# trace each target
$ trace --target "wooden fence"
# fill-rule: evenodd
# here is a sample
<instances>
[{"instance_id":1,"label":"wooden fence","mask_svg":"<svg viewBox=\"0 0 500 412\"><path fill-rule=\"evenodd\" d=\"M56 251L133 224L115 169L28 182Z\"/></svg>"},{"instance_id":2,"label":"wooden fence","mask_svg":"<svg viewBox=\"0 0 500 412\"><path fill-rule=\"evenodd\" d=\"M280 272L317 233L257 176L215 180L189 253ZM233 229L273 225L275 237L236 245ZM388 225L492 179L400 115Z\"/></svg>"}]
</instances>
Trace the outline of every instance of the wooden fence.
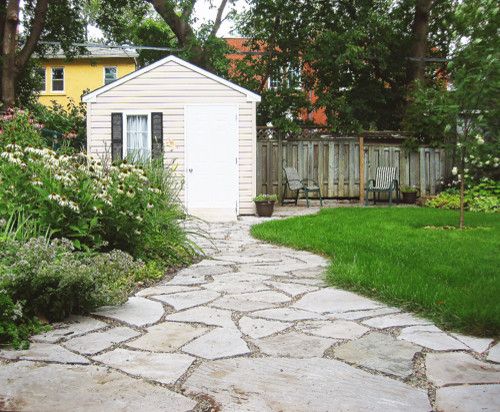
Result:
<instances>
[{"instance_id":1,"label":"wooden fence","mask_svg":"<svg viewBox=\"0 0 500 412\"><path fill-rule=\"evenodd\" d=\"M300 136L283 136L268 128L259 128L257 136L257 192L282 194L283 174L282 165L295 167L303 179L311 179L319 183L324 197L331 198L363 198L365 183L370 179L375 178L376 168L380 166L394 166L398 169L400 185L418 187L420 195L435 194L447 170L445 154L444 150L426 147L421 147L417 151L409 153L401 146L405 136L393 133L365 133L359 137L334 137L319 131Z\"/></svg>"}]
</instances>

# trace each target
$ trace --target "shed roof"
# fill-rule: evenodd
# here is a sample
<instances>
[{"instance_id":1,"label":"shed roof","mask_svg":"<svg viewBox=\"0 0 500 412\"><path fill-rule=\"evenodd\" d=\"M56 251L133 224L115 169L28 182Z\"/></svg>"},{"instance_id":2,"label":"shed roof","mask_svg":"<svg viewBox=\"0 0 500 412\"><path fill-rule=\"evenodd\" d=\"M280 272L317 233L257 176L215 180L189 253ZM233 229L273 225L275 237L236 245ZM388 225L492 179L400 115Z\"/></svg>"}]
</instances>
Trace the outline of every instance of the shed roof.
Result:
<instances>
[{"instance_id":1,"label":"shed roof","mask_svg":"<svg viewBox=\"0 0 500 412\"><path fill-rule=\"evenodd\" d=\"M152 70L155 68L170 62L174 62L182 66L200 74L215 81L241 93L245 95L249 101L260 102L261 98L259 95L218 76L190 63L183 60L175 56L170 55L151 64L122 77L107 85L101 87L81 97L83 102L91 102L95 101L96 97L126 82Z\"/></svg>"}]
</instances>

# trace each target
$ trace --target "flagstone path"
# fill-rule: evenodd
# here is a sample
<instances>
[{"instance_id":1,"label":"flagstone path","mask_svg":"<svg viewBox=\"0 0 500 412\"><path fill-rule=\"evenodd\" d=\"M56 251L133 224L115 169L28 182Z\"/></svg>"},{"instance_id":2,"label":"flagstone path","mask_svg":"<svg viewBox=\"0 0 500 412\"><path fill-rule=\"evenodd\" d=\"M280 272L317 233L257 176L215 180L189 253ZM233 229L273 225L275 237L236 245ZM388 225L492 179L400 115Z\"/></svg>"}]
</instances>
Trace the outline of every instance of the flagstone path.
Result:
<instances>
[{"instance_id":1,"label":"flagstone path","mask_svg":"<svg viewBox=\"0 0 500 412\"><path fill-rule=\"evenodd\" d=\"M212 224L208 229L215 243L204 245L211 258L183 270L156 286L140 291L121 307L103 308L90 316L75 316L49 333L34 337L30 349L23 351L0 351L0 410L97 411L287 411L500 411L500 346L493 341L444 332L426 320L355 294L326 286L322 279L328 260L313 254L265 244L250 237L249 228L257 219L246 218L234 224Z\"/></svg>"}]
</instances>

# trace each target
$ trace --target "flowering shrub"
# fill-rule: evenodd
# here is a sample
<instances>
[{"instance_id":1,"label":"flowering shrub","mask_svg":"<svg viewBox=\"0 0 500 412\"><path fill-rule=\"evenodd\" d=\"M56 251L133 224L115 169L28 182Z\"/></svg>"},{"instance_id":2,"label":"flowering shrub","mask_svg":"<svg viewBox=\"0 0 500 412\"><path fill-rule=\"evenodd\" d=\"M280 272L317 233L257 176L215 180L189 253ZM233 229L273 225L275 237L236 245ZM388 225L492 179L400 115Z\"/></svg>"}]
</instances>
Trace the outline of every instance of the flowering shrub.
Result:
<instances>
[{"instance_id":1,"label":"flowering shrub","mask_svg":"<svg viewBox=\"0 0 500 412\"><path fill-rule=\"evenodd\" d=\"M141 166L130 164L125 161L119 165L107 166L81 153L73 155L61 155L47 148L42 149L9 144L0 155L0 218L8 216L18 210L23 210L32 217L44 228L50 228L57 237L65 237L71 240L77 248L116 248L129 252L135 257L163 259L168 264L189 262L193 253L193 246L180 226L180 219L184 218L184 213L177 201L171 173L167 169L153 165Z\"/></svg>"},{"instance_id":2,"label":"flowering shrub","mask_svg":"<svg viewBox=\"0 0 500 412\"><path fill-rule=\"evenodd\" d=\"M58 239L48 242L42 238L33 238L27 242L7 241L1 243L0 260L0 287L7 292L13 302L23 302L23 316L29 317L42 315L50 320L60 320L72 313L82 313L87 312L99 306L123 303L134 286L134 277L144 266L143 262L133 260L131 256L115 249L109 253L101 253L75 252L71 242L65 239Z\"/></svg>"},{"instance_id":3,"label":"flowering shrub","mask_svg":"<svg viewBox=\"0 0 500 412\"><path fill-rule=\"evenodd\" d=\"M33 106L33 114L40 123L44 125L42 133L50 143L51 147L68 147L78 151L82 150L86 144L86 109L84 103L76 104L71 98L66 108L55 102L49 107L39 104Z\"/></svg>"},{"instance_id":4,"label":"flowering shrub","mask_svg":"<svg viewBox=\"0 0 500 412\"><path fill-rule=\"evenodd\" d=\"M27 112L23 110L17 110L10 108L8 108L3 116L0 116L0 150L11 144L26 145L30 145L34 147L42 147L45 143L41 135L40 131L43 127L43 124L36 122L32 116Z\"/></svg>"}]
</instances>

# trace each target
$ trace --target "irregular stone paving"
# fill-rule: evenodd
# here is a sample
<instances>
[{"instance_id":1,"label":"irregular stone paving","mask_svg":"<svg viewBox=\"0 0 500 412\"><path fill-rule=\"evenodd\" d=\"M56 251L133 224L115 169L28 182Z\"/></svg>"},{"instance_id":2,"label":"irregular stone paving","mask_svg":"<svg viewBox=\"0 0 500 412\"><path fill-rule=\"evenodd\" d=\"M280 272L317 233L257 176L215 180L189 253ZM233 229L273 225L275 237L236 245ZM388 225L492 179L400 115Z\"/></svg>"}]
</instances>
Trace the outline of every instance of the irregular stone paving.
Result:
<instances>
[{"instance_id":1,"label":"irregular stone paving","mask_svg":"<svg viewBox=\"0 0 500 412\"><path fill-rule=\"evenodd\" d=\"M492 340L444 332L427 320L350 292L326 286L323 275L329 261L317 255L266 244L250 237L250 225L261 221L254 218L245 218L236 223L212 224L205 227L213 240L199 239L209 257L154 286L140 291L123 306L102 308L89 316L73 317L50 332L34 337L30 349L21 351L0 350L0 410L155 411L414 411L495 411L500 409L500 346Z\"/></svg>"}]
</instances>

